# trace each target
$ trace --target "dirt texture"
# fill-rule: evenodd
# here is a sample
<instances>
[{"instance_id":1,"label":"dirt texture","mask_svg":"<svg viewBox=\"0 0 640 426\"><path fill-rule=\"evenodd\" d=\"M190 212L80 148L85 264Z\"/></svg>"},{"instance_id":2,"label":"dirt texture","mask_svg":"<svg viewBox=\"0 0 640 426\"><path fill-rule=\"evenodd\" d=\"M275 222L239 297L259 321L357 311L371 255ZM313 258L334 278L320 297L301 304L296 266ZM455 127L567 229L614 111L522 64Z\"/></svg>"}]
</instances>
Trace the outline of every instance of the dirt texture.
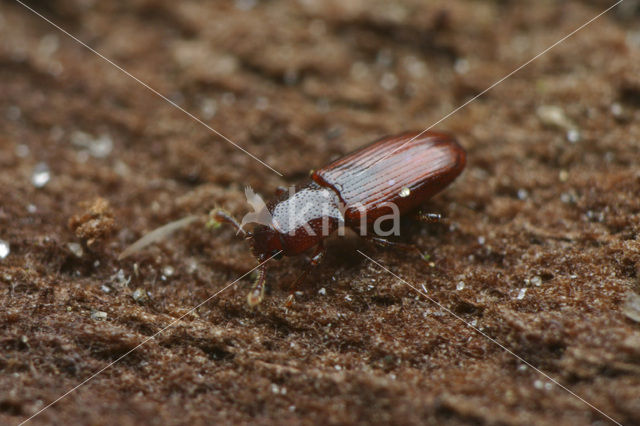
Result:
<instances>
[{"instance_id":1,"label":"dirt texture","mask_svg":"<svg viewBox=\"0 0 640 426\"><path fill-rule=\"evenodd\" d=\"M448 217L449 224L404 223L401 241L417 245L429 258L391 249L378 249L353 236L331 240L326 260L307 279L291 308L284 307L288 286L307 260L303 256L270 262L267 298L254 310L246 302L251 273L217 294L257 265L246 244L231 228L206 229L202 221L120 262L117 256L137 238L165 223L220 206L240 217L249 211L243 191L246 184L269 198L277 186L300 182L313 170L379 137L431 125L612 5L614 1L534 1L238 0L28 1L30 6L284 175L277 175L15 1L0 2L0 424L16 424L34 415L30 424L312 424L584 424L640 424L640 61L640 5L627 0L435 127L455 134L468 153L468 168L454 184L425 207ZM406 283L360 255L358 249L382 264Z\"/></svg>"}]
</instances>

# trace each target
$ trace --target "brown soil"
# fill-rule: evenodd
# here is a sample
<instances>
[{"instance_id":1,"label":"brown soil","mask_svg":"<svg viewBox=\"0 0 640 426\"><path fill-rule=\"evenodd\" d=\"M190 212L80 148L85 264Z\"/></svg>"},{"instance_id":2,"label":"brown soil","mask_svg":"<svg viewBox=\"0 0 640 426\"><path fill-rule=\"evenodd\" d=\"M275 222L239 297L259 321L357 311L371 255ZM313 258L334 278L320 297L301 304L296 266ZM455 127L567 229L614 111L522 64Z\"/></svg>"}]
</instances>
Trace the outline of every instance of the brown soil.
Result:
<instances>
[{"instance_id":1,"label":"brown soil","mask_svg":"<svg viewBox=\"0 0 640 426\"><path fill-rule=\"evenodd\" d=\"M430 202L429 209L447 215L451 226L406 223L403 239L429 253L431 264L404 252L376 249L354 238L332 241L326 262L311 275L291 309L283 306L288 286L305 260L289 257L270 266L268 298L254 310L244 299L252 277L246 277L152 339L148 339L256 265L245 243L228 228L207 231L199 224L122 262L117 255L140 235L172 220L221 206L241 217L247 210L242 189L247 184L263 195L302 179L312 170L378 137L430 125L612 4L614 0L501 2L455 1L198 1L140 0L124 2L61 1L29 3L37 10L276 169L282 178L217 136L14 1L3 2L0 11L0 237L10 244L10 254L0 261L0 423L16 425L142 342L146 343L34 418L33 424L172 424L233 423L562 424L607 423L608 419L504 350L512 351L617 421L631 425L640 419L640 330L638 304L640 261L640 42L638 2L627 1L437 126L456 134L468 152L468 168L453 186ZM413 285L424 286L439 307L357 253L359 248ZM40 189L31 181L39 162L50 168L50 180ZM503 349L450 314L448 309L502 345Z\"/></svg>"}]
</instances>

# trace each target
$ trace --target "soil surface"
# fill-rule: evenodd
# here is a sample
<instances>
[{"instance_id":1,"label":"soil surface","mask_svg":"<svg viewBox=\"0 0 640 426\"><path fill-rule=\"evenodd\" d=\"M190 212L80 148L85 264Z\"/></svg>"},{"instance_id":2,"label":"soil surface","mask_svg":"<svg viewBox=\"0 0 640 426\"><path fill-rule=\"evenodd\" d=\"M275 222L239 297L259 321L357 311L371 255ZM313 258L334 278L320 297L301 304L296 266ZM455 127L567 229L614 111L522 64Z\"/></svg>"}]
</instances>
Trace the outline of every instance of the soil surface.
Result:
<instances>
[{"instance_id":1,"label":"soil surface","mask_svg":"<svg viewBox=\"0 0 640 426\"><path fill-rule=\"evenodd\" d=\"M0 424L16 424L34 415L31 424L379 423L408 424L609 424L637 424L640 417L640 184L640 5L628 0L442 122L443 117L612 5L613 1L299 1L226 0L217 2L148 0L98 2L90 0L28 1L31 7L282 174L270 170L16 2L7 0L0 7ZM256 260L231 228L206 229L202 221L120 262L118 255L137 238L170 221L220 206L240 217L250 210L242 193L246 184L262 195L305 179L310 171L379 137L436 124L436 128L454 133L468 153L468 167L459 179L425 208L446 215L449 223L429 225L407 220L400 240L418 246L427 256L373 247L354 236L330 241L326 261L309 276L291 308L284 307L288 287L307 260L302 257L269 262L268 297L254 310L245 302ZM362 256L362 251L402 280Z\"/></svg>"}]
</instances>

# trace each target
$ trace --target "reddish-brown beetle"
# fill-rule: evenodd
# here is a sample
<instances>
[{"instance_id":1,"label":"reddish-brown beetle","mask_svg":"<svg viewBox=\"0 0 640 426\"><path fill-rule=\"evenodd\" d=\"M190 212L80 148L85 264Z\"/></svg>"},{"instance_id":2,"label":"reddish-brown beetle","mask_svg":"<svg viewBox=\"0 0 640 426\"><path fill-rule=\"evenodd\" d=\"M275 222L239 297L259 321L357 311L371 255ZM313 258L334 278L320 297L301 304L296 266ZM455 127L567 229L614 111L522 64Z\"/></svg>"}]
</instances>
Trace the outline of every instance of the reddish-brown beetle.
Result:
<instances>
[{"instance_id":1,"label":"reddish-brown beetle","mask_svg":"<svg viewBox=\"0 0 640 426\"><path fill-rule=\"evenodd\" d=\"M287 193L286 189L279 189L279 197L267 204L262 203L260 211L246 215L242 224L249 218L260 223L249 233L234 218L223 210L218 209L210 212L210 224L230 223L250 241L253 254L261 264L258 269L258 277L247 297L249 305L254 306L261 302L264 295L266 276L266 260L284 255L295 256L315 247L309 264L292 286L289 303L296 287L304 278L311 268L321 261L325 252L323 242L331 233L349 227L378 245L411 248L415 247L386 240L377 233L376 226L380 220L390 216L394 218L412 211L449 185L464 169L466 162L466 152L450 135L438 132L411 132L384 138L357 150L312 173L310 182L296 187ZM130 246L119 256L120 260L152 243L164 239L168 234L197 220L199 216L189 216L152 231ZM439 215L424 215L423 218L431 221L439 219ZM252 192L248 191L247 198L253 197Z\"/></svg>"},{"instance_id":2,"label":"reddish-brown beetle","mask_svg":"<svg viewBox=\"0 0 640 426\"><path fill-rule=\"evenodd\" d=\"M450 184L464 169L466 162L466 152L450 135L438 132L413 132L384 138L357 150L312 173L310 182L287 194L281 191L280 196L266 205L271 223L257 225L252 232L245 232L235 219L223 211L219 210L212 212L212 221L231 223L251 241L252 253L262 263L270 257L283 255L294 256L315 247L308 269L295 281L294 289L311 267L319 263L325 252L323 242L328 235L343 225L363 234L362 230L372 232L371 226L377 219L392 212L392 206L396 206L398 214L405 214L415 209ZM266 278L266 266L264 262L259 268L258 278L248 296L248 302L252 307L263 300ZM373 242L385 246L397 244L376 236L368 236Z\"/></svg>"}]
</instances>

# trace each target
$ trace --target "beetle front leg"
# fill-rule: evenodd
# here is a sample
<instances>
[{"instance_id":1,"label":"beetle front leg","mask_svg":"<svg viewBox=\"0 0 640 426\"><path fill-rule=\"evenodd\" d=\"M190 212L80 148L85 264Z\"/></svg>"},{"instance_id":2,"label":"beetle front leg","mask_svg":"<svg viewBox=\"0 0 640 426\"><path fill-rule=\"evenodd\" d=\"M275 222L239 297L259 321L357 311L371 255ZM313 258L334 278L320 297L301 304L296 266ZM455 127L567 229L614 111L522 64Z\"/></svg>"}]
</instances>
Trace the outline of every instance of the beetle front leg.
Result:
<instances>
[{"instance_id":1,"label":"beetle front leg","mask_svg":"<svg viewBox=\"0 0 640 426\"><path fill-rule=\"evenodd\" d=\"M264 264L258 268L258 276L251 290L247 296L247 302L251 308L259 304L263 300L265 291L266 271L266 265Z\"/></svg>"},{"instance_id":2,"label":"beetle front leg","mask_svg":"<svg viewBox=\"0 0 640 426\"><path fill-rule=\"evenodd\" d=\"M324 246L321 241L316 248L309 262L305 267L303 271L294 282L290 287L290 293L285 303L285 306L288 307L292 305L294 300L294 295L298 287L304 280L308 275L312 268L320 264L326 254L326 250Z\"/></svg>"}]
</instances>

